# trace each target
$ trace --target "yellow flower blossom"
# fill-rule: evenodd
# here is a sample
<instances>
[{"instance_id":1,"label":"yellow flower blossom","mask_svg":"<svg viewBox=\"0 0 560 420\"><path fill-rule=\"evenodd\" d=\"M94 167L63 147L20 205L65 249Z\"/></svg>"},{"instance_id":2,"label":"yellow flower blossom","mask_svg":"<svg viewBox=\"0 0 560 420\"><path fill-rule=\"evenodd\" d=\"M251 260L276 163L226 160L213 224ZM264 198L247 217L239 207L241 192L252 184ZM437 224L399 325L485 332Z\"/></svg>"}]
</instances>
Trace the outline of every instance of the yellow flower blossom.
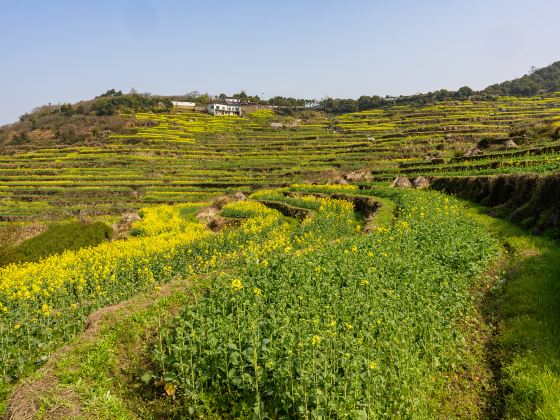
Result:
<instances>
[{"instance_id":1,"label":"yellow flower blossom","mask_svg":"<svg viewBox=\"0 0 560 420\"><path fill-rule=\"evenodd\" d=\"M243 288L243 285L240 279L236 278L231 281L231 288L233 291L237 291Z\"/></svg>"},{"instance_id":2,"label":"yellow flower blossom","mask_svg":"<svg viewBox=\"0 0 560 420\"><path fill-rule=\"evenodd\" d=\"M51 314L51 309L49 305L47 304L43 304L41 308L41 311L44 316L50 316Z\"/></svg>"}]
</instances>

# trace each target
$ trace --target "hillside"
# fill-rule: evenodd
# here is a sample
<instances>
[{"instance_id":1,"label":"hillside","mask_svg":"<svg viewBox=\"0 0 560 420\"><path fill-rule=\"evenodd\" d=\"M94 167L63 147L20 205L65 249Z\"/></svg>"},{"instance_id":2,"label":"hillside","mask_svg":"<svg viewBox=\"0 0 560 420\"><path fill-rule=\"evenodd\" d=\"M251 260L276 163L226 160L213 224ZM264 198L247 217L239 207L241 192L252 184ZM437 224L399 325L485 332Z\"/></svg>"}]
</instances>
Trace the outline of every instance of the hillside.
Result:
<instances>
[{"instance_id":1,"label":"hillside","mask_svg":"<svg viewBox=\"0 0 560 420\"><path fill-rule=\"evenodd\" d=\"M247 417L256 411L261 416L305 417L309 415L375 417L398 412L401 416L528 417L537 410L546 418L554 414L560 377L547 370L559 362L553 321L559 249L553 242L532 237L506 223L498 221L449 196L433 192L377 187L359 190L355 185L299 185L255 192L247 201L217 200L204 214L227 221L230 227L214 233L191 216L201 205L156 206L142 210L143 219L134 225L138 237L56 255L37 263L14 265L0 269L1 363L4 382L0 387L8 418L217 417ZM48 363L19 385L17 379L25 378L44 362ZM539 396L538 403L526 397L528 391Z\"/></svg>"},{"instance_id":2,"label":"hillside","mask_svg":"<svg viewBox=\"0 0 560 420\"><path fill-rule=\"evenodd\" d=\"M151 203L197 202L224 192L280 185L289 182L335 180L350 171L365 169L377 180L388 180L400 173L413 177L419 175L467 175L522 172L549 173L557 171L559 158L560 94L543 97L522 98L501 97L493 101L452 101L421 107L402 105L376 110L332 116L322 113L307 111L295 116L281 116L264 110L246 118L233 117L215 118L204 114L175 111L154 113L137 112L132 115L93 118L116 118L127 123L126 131L106 133L103 138L74 144L53 140L47 143L34 139L3 145L0 174L0 217L4 220L23 221L38 218L62 218L79 214L116 214ZM481 143L478 155L464 158L465 152ZM511 138L518 147L508 149L503 143ZM69 125L76 116L68 117Z\"/></svg>"},{"instance_id":3,"label":"hillside","mask_svg":"<svg viewBox=\"0 0 560 420\"><path fill-rule=\"evenodd\" d=\"M481 91L475 91L466 85L455 91L444 89L423 93L418 93L410 95L391 96L381 97L376 95L372 96L361 96L357 100L349 98L341 99L325 98L320 103L321 107L328 112L337 113L344 113L374 109L382 109L396 105L425 106L447 101L460 101L469 99L476 101L496 101L501 96L531 97L537 95L549 95L560 91L560 62L556 62L548 66L538 69L532 68L529 73L520 78L492 85Z\"/></svg>"},{"instance_id":4,"label":"hillside","mask_svg":"<svg viewBox=\"0 0 560 420\"><path fill-rule=\"evenodd\" d=\"M560 414L560 342L557 323L560 262L560 121L560 91L532 96L500 96L449 98L426 104L396 102L373 109L344 113L290 107L262 109L240 117L172 109L167 98L109 92L89 102L39 109L0 131L0 265L0 414L10 418L411 418L557 418Z\"/></svg>"},{"instance_id":5,"label":"hillside","mask_svg":"<svg viewBox=\"0 0 560 420\"><path fill-rule=\"evenodd\" d=\"M498 84L491 85L483 91L491 94L506 95L531 96L540 93L548 93L560 91L560 60L544 68L536 69L520 78Z\"/></svg>"},{"instance_id":6,"label":"hillside","mask_svg":"<svg viewBox=\"0 0 560 420\"><path fill-rule=\"evenodd\" d=\"M137 123L134 119L127 116L132 110L139 111L166 112L171 110L171 98L149 95L145 95L134 93L125 95L112 89L91 100L83 101L73 104L48 105L39 107L32 111L21 116L18 122L0 127L0 147L3 152L29 150L54 146L87 145L103 143L110 134L127 133L132 132Z\"/></svg>"}]
</instances>

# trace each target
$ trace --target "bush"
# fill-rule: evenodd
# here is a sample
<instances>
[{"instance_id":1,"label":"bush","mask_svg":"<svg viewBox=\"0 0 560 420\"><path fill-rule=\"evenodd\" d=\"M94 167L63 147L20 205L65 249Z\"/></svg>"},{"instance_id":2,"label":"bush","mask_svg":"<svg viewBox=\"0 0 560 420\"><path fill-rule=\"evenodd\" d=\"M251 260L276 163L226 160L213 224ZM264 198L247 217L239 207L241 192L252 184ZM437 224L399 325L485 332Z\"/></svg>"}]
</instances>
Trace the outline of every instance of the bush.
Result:
<instances>
[{"instance_id":1,"label":"bush","mask_svg":"<svg viewBox=\"0 0 560 420\"><path fill-rule=\"evenodd\" d=\"M63 223L51 225L46 232L28 240L0 255L0 265L6 265L11 263L34 262L51 255L61 253L67 250L77 250L85 247L98 245L111 237L112 229L107 225L101 222L91 223L75 222L77 223Z\"/></svg>"}]
</instances>

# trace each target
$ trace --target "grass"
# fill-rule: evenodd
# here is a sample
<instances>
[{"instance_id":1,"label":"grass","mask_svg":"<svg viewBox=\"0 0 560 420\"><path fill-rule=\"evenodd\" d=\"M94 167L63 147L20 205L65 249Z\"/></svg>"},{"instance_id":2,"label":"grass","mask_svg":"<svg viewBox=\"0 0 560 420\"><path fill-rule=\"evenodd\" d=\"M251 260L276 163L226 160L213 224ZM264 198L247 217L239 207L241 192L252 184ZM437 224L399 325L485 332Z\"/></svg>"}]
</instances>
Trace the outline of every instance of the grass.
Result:
<instances>
[{"instance_id":1,"label":"grass","mask_svg":"<svg viewBox=\"0 0 560 420\"><path fill-rule=\"evenodd\" d=\"M172 317L179 307L190 303L190 293L175 292L170 295L159 298L146 307L143 301L137 301L140 305L140 309L128 308L117 314L117 319L102 326L98 339L75 347L70 355L56 364L57 375L62 385L71 385L78 395L83 411L96 418L131 418L142 407L137 401L141 385L136 367L146 362L142 356L154 342L155 332ZM133 348L140 351L133 353L127 350Z\"/></svg>"},{"instance_id":2,"label":"grass","mask_svg":"<svg viewBox=\"0 0 560 420\"><path fill-rule=\"evenodd\" d=\"M77 340L69 345L62 353L54 355L47 368L40 371L34 376L30 392L27 388L27 404L21 404L18 408L36 407L36 418L57 417L74 418L83 416L110 419L124 419L137 416L150 417L162 408L145 404L145 396L141 390L141 382L135 370L145 363L144 354L154 342L157 329L170 320L181 306L188 304L192 299L192 294L188 291L190 283L179 279L166 286L155 297L152 293L140 295L117 308L98 320L93 330L88 330Z\"/></svg>"},{"instance_id":3,"label":"grass","mask_svg":"<svg viewBox=\"0 0 560 420\"><path fill-rule=\"evenodd\" d=\"M109 239L112 234L112 228L101 222L90 223L78 222L67 222L50 225L46 231L30 239L26 240L15 247L5 250L0 257L0 265L5 265L14 263L35 262L52 255L61 253L68 250L77 250L83 248L97 245Z\"/></svg>"},{"instance_id":4,"label":"grass","mask_svg":"<svg viewBox=\"0 0 560 420\"><path fill-rule=\"evenodd\" d=\"M476 218L502 242L508 253L507 273L502 291L498 298L499 318L497 341L500 349L499 359L502 365L499 373L504 392L503 415L508 418L532 418L547 419L560 417L560 317L558 309L560 294L560 249L555 241L547 238L533 236L506 221L489 217L480 213Z\"/></svg>"}]
</instances>

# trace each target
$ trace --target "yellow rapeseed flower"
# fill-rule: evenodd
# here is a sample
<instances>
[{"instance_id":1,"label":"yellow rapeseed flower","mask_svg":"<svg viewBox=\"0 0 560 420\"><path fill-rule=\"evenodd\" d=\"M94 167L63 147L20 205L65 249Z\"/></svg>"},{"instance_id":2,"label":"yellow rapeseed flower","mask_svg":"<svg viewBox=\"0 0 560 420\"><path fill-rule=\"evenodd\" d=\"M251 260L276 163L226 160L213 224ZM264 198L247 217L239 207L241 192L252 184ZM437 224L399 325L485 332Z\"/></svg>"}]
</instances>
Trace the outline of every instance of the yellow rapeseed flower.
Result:
<instances>
[{"instance_id":1,"label":"yellow rapeseed flower","mask_svg":"<svg viewBox=\"0 0 560 420\"><path fill-rule=\"evenodd\" d=\"M319 344L321 340L321 338L317 335L315 335L313 336L311 341L313 346L315 346Z\"/></svg>"},{"instance_id":2,"label":"yellow rapeseed flower","mask_svg":"<svg viewBox=\"0 0 560 420\"><path fill-rule=\"evenodd\" d=\"M233 291L237 291L243 288L243 285L240 279L236 278L231 281L231 287Z\"/></svg>"},{"instance_id":3,"label":"yellow rapeseed flower","mask_svg":"<svg viewBox=\"0 0 560 420\"><path fill-rule=\"evenodd\" d=\"M41 310L42 314L46 316L50 316L51 312L51 309L49 305L47 304L43 304Z\"/></svg>"}]
</instances>

